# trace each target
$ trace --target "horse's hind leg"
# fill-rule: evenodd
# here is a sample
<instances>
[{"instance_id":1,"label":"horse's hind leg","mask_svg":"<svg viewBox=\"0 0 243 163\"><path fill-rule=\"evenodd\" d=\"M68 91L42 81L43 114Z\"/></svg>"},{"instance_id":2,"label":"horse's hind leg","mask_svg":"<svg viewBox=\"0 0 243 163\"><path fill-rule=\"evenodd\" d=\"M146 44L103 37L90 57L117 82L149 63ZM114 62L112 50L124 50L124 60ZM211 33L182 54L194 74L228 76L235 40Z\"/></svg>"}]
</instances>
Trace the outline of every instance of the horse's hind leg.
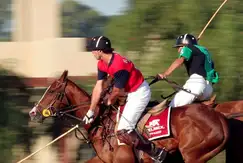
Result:
<instances>
[{"instance_id":1,"label":"horse's hind leg","mask_svg":"<svg viewBox=\"0 0 243 163\"><path fill-rule=\"evenodd\" d=\"M223 150L227 140L228 140L228 131L227 124L224 118L220 116L220 120L221 124L217 127L216 127L204 138L199 138L204 135L203 134L203 128L202 131L186 128L182 132L181 134L183 134L182 139L180 139L179 148L184 159L185 163L205 163L213 157L217 155L219 152ZM189 132L194 134L192 135L188 134ZM190 141L191 139L191 142L187 142Z\"/></svg>"}]
</instances>

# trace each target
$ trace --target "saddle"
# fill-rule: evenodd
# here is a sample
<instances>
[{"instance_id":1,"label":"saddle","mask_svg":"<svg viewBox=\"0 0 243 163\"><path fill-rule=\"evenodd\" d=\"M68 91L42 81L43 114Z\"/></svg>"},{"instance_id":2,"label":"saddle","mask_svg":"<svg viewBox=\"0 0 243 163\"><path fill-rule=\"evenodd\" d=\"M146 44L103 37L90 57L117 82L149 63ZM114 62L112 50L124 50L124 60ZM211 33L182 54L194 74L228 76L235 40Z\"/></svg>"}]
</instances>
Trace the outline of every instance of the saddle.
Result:
<instances>
[{"instance_id":1,"label":"saddle","mask_svg":"<svg viewBox=\"0 0 243 163\"><path fill-rule=\"evenodd\" d=\"M146 130L145 125L147 121L148 121L151 116L155 116L159 114L165 110L170 105L168 105L170 101L167 98L160 103L156 101L151 101L148 105L148 106L145 110L137 124L137 128L138 130L141 134L146 133L144 134L149 135L147 131ZM201 101L196 101L193 103L202 103L208 106L214 106L216 98L216 95L213 95L209 100Z\"/></svg>"},{"instance_id":2,"label":"saddle","mask_svg":"<svg viewBox=\"0 0 243 163\"><path fill-rule=\"evenodd\" d=\"M216 99L216 95L214 94L209 100L201 101L196 101L193 103L200 103L204 104L208 106L213 106L217 103L215 103Z\"/></svg>"}]
</instances>

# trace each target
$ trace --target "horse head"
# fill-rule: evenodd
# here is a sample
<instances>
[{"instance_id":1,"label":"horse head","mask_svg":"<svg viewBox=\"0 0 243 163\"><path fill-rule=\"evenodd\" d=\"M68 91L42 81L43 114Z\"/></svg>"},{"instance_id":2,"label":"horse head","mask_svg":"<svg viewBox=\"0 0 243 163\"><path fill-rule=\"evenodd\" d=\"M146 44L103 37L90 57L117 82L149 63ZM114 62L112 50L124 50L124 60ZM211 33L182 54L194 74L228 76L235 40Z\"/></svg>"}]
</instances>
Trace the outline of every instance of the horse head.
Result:
<instances>
[{"instance_id":1,"label":"horse head","mask_svg":"<svg viewBox=\"0 0 243 163\"><path fill-rule=\"evenodd\" d=\"M67 78L68 72L69 71L65 70L59 79L54 80L51 85L47 88L45 92L39 101L35 105L29 113L29 115L32 121L41 122L43 122L45 118L52 117L56 117L67 112L75 112L74 116L80 119L84 117L89 107L90 101L90 95L86 92L78 87L77 85Z\"/></svg>"}]
</instances>

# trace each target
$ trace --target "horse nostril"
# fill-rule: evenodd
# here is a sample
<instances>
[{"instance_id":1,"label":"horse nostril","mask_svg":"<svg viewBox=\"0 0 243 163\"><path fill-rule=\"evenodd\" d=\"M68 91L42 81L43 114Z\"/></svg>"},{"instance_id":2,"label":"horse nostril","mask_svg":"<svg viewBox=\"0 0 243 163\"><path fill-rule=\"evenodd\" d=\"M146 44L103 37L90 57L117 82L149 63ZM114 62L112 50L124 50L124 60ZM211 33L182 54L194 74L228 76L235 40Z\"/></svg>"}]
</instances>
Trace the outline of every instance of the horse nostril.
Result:
<instances>
[{"instance_id":1,"label":"horse nostril","mask_svg":"<svg viewBox=\"0 0 243 163\"><path fill-rule=\"evenodd\" d=\"M31 113L30 111L30 116L32 116L36 115L36 114L33 110Z\"/></svg>"}]
</instances>

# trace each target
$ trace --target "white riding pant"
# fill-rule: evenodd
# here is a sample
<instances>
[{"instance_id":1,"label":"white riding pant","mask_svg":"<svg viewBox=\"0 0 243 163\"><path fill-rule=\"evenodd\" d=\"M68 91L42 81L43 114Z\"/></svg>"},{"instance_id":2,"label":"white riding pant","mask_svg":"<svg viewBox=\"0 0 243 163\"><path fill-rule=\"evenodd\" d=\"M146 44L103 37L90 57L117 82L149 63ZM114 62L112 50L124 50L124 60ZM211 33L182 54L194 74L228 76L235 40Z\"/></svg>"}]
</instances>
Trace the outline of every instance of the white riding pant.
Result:
<instances>
[{"instance_id":1,"label":"white riding pant","mask_svg":"<svg viewBox=\"0 0 243 163\"><path fill-rule=\"evenodd\" d=\"M128 93L127 101L121 116L120 119L117 130L123 130L121 129L131 130L135 129L135 127L141 115L145 109L149 102L151 97L151 91L149 86L147 82L145 80L135 92Z\"/></svg>"},{"instance_id":2,"label":"white riding pant","mask_svg":"<svg viewBox=\"0 0 243 163\"><path fill-rule=\"evenodd\" d=\"M211 96L213 92L213 88L210 82L206 80L201 76L197 74L192 74L186 82L184 86L182 87L185 89L191 91L191 93L186 92L182 90L181 90L175 95L170 104L170 106L175 107L181 106L193 103L196 100L201 101L210 99Z\"/></svg>"}]
</instances>

